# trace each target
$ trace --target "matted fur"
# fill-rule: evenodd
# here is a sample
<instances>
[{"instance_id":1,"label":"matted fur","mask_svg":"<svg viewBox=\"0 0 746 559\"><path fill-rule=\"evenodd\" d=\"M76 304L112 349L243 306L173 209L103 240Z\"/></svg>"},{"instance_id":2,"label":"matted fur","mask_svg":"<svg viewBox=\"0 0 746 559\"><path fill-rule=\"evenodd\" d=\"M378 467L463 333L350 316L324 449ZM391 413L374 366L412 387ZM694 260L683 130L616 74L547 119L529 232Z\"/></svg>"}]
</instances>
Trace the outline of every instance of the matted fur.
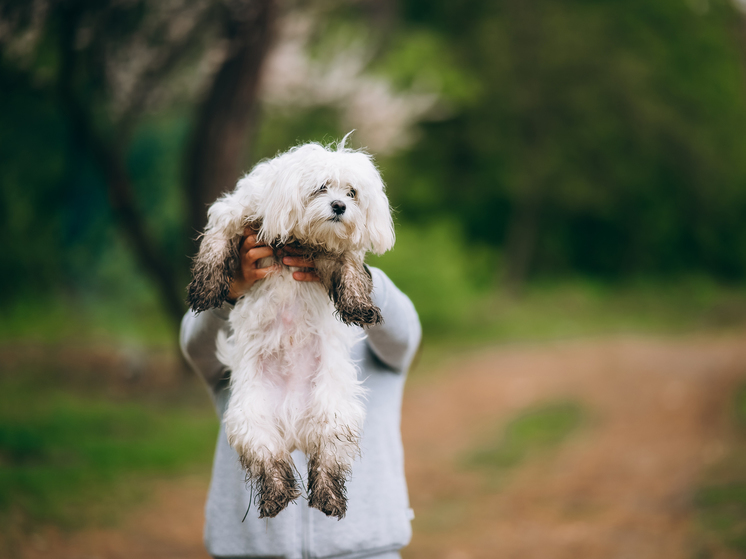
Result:
<instances>
[{"instance_id":1,"label":"matted fur","mask_svg":"<svg viewBox=\"0 0 746 559\"><path fill-rule=\"evenodd\" d=\"M336 463L324 464L319 455L315 454L308 461L308 494L309 506L316 508L329 516L333 516L340 519L345 516L347 508L347 499L345 483L351 471L347 465Z\"/></svg>"},{"instance_id":2,"label":"matted fur","mask_svg":"<svg viewBox=\"0 0 746 559\"><path fill-rule=\"evenodd\" d=\"M340 254L334 254L322 251L320 253L316 247L295 246L301 253L314 261L321 282L326 288L335 306L339 318L346 324L364 327L379 324L383 322L380 310L372 301L371 296L373 287L372 278L365 269L362 255L351 252L344 252Z\"/></svg>"},{"instance_id":3,"label":"matted fur","mask_svg":"<svg viewBox=\"0 0 746 559\"><path fill-rule=\"evenodd\" d=\"M350 356L351 347L363 333L355 327L380 323L381 313L371 300L372 281L363 264L366 251L381 253L393 247L394 231L383 182L369 155L344 147L344 139L334 150L317 144L301 145L260 164L238 182L237 188L214 203L194 266L194 277L189 289L190 304L198 311L224 302L237 261L236 248L247 223L258 227L258 240L275 248L275 255L259 264L280 263L284 245L291 244L313 260L322 282L298 282L291 277L295 269L282 266L238 300L229 317L231 335L218 334L218 358L231 372L231 396L224 418L229 443L237 452L258 497L260 517L274 516L298 496L289 453L298 448L309 456L309 505L341 519L346 511L345 483L357 454L365 412L362 400L364 391Z\"/></svg>"},{"instance_id":4,"label":"matted fur","mask_svg":"<svg viewBox=\"0 0 746 559\"><path fill-rule=\"evenodd\" d=\"M239 246L240 237L235 237L228 239L213 238L209 238L200 244L200 250L193 263L192 269L193 281L189 284L187 301L191 308L199 312L218 307L226 300L229 294L231 281L235 275L239 265Z\"/></svg>"},{"instance_id":5,"label":"matted fur","mask_svg":"<svg viewBox=\"0 0 746 559\"><path fill-rule=\"evenodd\" d=\"M248 462L246 456L241 456L240 461L247 474L247 480L253 489L260 518L269 518L274 517L280 512L291 502L295 501L301 494L293 471L292 460L289 456L267 460L263 462L258 461Z\"/></svg>"}]
</instances>

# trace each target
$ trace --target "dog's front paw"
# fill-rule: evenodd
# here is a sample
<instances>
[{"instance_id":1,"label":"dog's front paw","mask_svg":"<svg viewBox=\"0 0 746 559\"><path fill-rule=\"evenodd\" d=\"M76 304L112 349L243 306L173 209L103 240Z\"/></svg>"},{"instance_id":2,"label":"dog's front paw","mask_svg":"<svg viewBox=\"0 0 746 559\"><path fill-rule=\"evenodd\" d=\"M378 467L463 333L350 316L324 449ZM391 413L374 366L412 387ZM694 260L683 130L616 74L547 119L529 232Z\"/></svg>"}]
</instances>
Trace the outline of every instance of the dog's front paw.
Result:
<instances>
[{"instance_id":1,"label":"dog's front paw","mask_svg":"<svg viewBox=\"0 0 746 559\"><path fill-rule=\"evenodd\" d=\"M363 319L364 323L361 325L375 325L383 323L383 318L380 310L377 306L373 305L372 306L363 310Z\"/></svg>"},{"instance_id":2,"label":"dog's front paw","mask_svg":"<svg viewBox=\"0 0 746 559\"><path fill-rule=\"evenodd\" d=\"M370 306L358 306L354 307L338 305L337 308L339 318L347 325L356 325L362 327L370 326L383 323L383 318L380 309L376 306L371 304Z\"/></svg>"}]
</instances>

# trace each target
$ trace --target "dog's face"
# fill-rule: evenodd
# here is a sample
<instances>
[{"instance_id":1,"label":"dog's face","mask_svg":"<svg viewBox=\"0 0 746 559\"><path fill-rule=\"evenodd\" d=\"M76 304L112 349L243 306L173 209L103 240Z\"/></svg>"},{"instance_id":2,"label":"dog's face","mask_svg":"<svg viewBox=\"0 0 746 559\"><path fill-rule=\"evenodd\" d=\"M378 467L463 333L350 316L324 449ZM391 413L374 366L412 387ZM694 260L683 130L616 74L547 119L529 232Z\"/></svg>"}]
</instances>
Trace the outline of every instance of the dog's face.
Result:
<instances>
[{"instance_id":1,"label":"dog's face","mask_svg":"<svg viewBox=\"0 0 746 559\"><path fill-rule=\"evenodd\" d=\"M265 242L294 240L334 251L349 250L371 250L380 254L391 248L394 242L394 231L388 202L380 174L367 154L343 148L333 151L316 144L305 144L259 165L239 183L237 192L245 190L245 202L250 211L249 220L262 223L258 238Z\"/></svg>"},{"instance_id":2,"label":"dog's face","mask_svg":"<svg viewBox=\"0 0 746 559\"><path fill-rule=\"evenodd\" d=\"M208 211L208 221L193 268L193 279L188 288L188 299L191 307L198 311L220 306L228 295L232 279L239 264L239 241L246 225L259 225L259 241L269 244L293 241L337 253L371 251L380 254L391 248L394 242L394 229L389 206L380 175L368 154L344 148L344 140L335 151L316 144L305 144L260 164L239 181L235 190L217 200Z\"/></svg>"}]
</instances>

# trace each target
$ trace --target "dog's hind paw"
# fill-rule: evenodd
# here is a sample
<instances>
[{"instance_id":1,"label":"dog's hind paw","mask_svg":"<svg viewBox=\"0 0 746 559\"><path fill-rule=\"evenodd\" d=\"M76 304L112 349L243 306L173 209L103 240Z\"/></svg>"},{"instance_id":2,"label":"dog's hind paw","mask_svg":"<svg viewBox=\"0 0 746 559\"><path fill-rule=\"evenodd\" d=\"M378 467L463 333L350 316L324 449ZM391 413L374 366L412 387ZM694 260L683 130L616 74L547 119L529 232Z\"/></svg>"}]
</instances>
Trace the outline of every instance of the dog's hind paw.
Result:
<instances>
[{"instance_id":1,"label":"dog's hind paw","mask_svg":"<svg viewBox=\"0 0 746 559\"><path fill-rule=\"evenodd\" d=\"M317 460L311 459L309 463L308 484L308 505L319 510L328 516L335 517L340 520L345 516L347 508L347 501L345 484L346 476L344 470L337 468L331 469L319 467Z\"/></svg>"},{"instance_id":2,"label":"dog's hind paw","mask_svg":"<svg viewBox=\"0 0 746 559\"><path fill-rule=\"evenodd\" d=\"M256 493L256 501L259 512L259 518L273 518L301 495L294 473L292 465L287 460L275 460L261 466L259 474L249 479Z\"/></svg>"}]
</instances>

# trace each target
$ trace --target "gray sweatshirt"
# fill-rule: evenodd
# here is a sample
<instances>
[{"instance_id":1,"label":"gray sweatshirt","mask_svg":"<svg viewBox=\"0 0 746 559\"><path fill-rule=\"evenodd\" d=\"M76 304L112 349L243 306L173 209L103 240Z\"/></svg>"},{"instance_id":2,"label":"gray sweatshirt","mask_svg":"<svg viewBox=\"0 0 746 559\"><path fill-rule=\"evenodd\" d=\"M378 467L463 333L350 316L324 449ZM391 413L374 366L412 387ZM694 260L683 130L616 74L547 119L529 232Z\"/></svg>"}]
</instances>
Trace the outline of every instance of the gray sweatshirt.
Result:
<instances>
[{"instance_id":1,"label":"gray sweatshirt","mask_svg":"<svg viewBox=\"0 0 746 559\"><path fill-rule=\"evenodd\" d=\"M366 330L367 336L352 349L352 358L359 366L359 378L368 389L366 405L367 412L361 444L361 456L354 462L351 479L347 482L348 508L345 518L339 521L309 507L302 497L274 518L260 520L256 508L252 506L242 523L251 496L236 453L227 442L222 421L229 397L228 375L214 353L217 331L228 327L227 317L232 307L226 303L223 307L198 314L189 311L182 321L181 346L186 359L208 385L221 421L206 509L205 544L209 553L215 557L265 557L295 559L320 558L362 558L396 551L408 544L411 537L410 520L414 517L409 505L405 478L400 426L402 393L407 370L419 346L421 335L419 319L411 302L382 271L371 267L374 287L372 298L382 311L384 323ZM291 455L300 473L306 478L306 457L297 450Z\"/></svg>"}]
</instances>

